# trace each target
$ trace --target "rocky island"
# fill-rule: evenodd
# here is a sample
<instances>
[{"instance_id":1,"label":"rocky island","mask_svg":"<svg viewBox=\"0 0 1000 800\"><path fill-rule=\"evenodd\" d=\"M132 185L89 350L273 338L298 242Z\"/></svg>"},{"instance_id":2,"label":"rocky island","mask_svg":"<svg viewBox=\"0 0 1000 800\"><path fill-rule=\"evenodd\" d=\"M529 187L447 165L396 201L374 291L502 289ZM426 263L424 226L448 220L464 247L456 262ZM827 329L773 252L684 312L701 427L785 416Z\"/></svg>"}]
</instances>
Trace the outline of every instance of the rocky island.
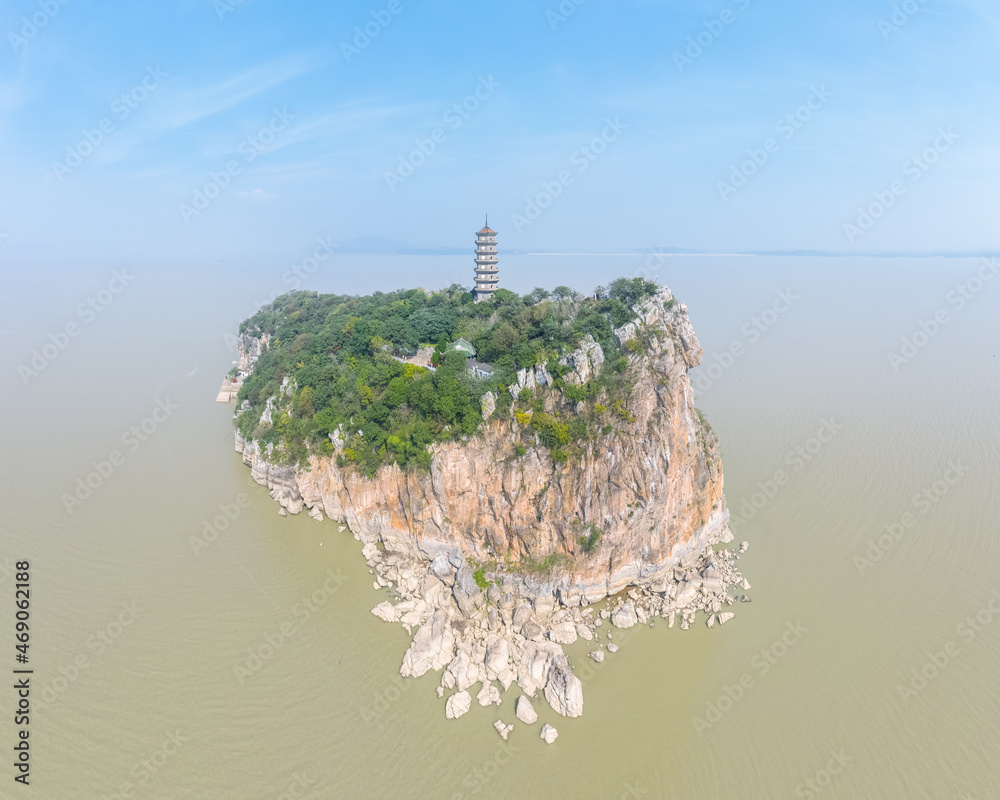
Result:
<instances>
[{"instance_id":1,"label":"rocky island","mask_svg":"<svg viewBox=\"0 0 1000 800\"><path fill-rule=\"evenodd\" d=\"M238 395L236 447L256 482L267 487L283 513L301 513L346 524L362 545L377 587L388 594L371 612L414 635L399 670L405 678L439 670L448 718L462 716L472 704L469 690L477 684L480 705L501 704L501 691L520 686L515 716L531 725L538 718L532 702L542 697L557 714L575 718L583 712L583 688L562 647L582 638L594 643L589 656L599 662L618 649L604 625L624 629L662 617L670 627L690 628L701 610L709 627L732 619L733 587L750 588L735 566L739 554L716 546L730 541L718 439L696 407L688 374L703 356L685 307L667 289L640 279L620 279L586 298L565 287L520 296L503 289L481 304L459 285L436 293L420 289L359 297L296 292L278 298L240 326L240 368L249 373ZM512 727L498 719L496 729L506 739ZM557 731L546 724L541 737L553 742Z\"/></svg>"}]
</instances>

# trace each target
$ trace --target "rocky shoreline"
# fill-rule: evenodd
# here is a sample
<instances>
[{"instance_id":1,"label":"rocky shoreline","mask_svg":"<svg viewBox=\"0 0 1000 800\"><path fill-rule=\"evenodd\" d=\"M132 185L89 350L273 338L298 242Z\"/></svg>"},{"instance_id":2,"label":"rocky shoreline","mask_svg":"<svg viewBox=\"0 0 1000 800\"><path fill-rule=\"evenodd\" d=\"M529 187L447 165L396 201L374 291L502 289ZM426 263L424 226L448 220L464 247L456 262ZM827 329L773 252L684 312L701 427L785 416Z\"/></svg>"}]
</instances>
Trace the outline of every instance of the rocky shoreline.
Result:
<instances>
[{"instance_id":1,"label":"rocky shoreline","mask_svg":"<svg viewBox=\"0 0 1000 800\"><path fill-rule=\"evenodd\" d=\"M376 578L373 589L389 588L397 597L378 604L371 612L385 622L400 623L410 633L417 632L399 670L403 677L418 677L432 670L442 672L438 696L451 692L445 707L448 719L460 717L471 708L471 690L480 685L476 698L481 706L501 705L501 694L516 683L523 693L518 697L515 716L530 725L538 718L530 702L541 695L556 714L575 718L583 713L582 683L574 674L562 647L583 639L594 644L588 654L594 661L603 662L606 654L618 652L612 630L653 624L658 616L671 628L689 629L695 623L698 612L704 612L707 627L724 624L736 616L728 609L740 600L748 603L750 584L739 572L736 562L749 545L743 541L738 552L711 548L646 585L637 585L597 606L564 606L556 597L535 593L529 598L518 591L517 580L493 583L483 593L476 584L470 565L457 550L426 563L368 544L363 551ZM505 739L510 732L509 724L499 719L494 726ZM415 580L420 584L416 592L404 588Z\"/></svg>"}]
</instances>

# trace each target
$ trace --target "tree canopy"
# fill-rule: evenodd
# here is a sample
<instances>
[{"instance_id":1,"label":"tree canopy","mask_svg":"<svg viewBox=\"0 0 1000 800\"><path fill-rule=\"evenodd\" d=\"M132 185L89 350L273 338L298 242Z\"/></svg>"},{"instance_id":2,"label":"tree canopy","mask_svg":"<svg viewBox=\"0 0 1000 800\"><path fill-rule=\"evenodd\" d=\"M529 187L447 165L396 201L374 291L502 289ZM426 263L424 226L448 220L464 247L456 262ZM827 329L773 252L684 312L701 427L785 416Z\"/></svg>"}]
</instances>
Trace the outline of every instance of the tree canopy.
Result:
<instances>
[{"instance_id":1,"label":"tree canopy","mask_svg":"<svg viewBox=\"0 0 1000 800\"><path fill-rule=\"evenodd\" d=\"M551 295L541 288L524 297L503 288L487 301L473 304L471 293L456 284L438 293L414 289L360 296L338 295L299 291L280 296L240 325L240 333L270 340L240 391L238 401L250 404L236 422L242 436L276 446L273 458L286 463L305 463L310 453L333 454L330 434L340 435L342 463L354 463L370 476L382 465L395 462L403 467L429 467L431 442L474 435L482 422L481 400L486 391L497 390L498 406L509 410L511 399L506 387L515 382L516 370L545 364L557 378L556 392L562 389L557 359L574 349L585 335L592 334L613 362L620 355L611 330L635 318L629 307L658 288L642 279L620 279L611 284L611 296L604 300L585 299L567 287L560 287ZM485 381L468 372L466 354L446 347L461 336L475 346L478 360L494 366L493 376ZM559 449L567 443L568 423L547 420L542 413L537 427L542 445ZM436 347L434 371L400 360L420 347ZM259 422L269 398L273 409L270 424ZM583 387L571 387L578 396Z\"/></svg>"}]
</instances>

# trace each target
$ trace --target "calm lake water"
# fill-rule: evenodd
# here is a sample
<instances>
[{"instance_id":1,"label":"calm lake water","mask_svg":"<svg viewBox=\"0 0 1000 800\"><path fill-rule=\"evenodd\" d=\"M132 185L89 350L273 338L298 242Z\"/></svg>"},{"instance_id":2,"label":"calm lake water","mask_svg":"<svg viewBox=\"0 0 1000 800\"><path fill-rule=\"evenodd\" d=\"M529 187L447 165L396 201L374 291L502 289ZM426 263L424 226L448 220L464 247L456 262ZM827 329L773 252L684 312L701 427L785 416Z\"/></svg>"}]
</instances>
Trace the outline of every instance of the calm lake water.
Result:
<instances>
[{"instance_id":1,"label":"calm lake water","mask_svg":"<svg viewBox=\"0 0 1000 800\"><path fill-rule=\"evenodd\" d=\"M998 469L1000 446L1000 279L981 282L981 260L507 256L501 264L505 284L518 291L562 282L582 289L643 268L685 301L707 357L695 377L698 402L722 440L727 495L737 539L751 542L740 563L753 597L723 629L668 630L664 623L615 636L622 650L594 669L582 644L567 648L585 680L585 715L573 721L539 710L560 732L553 747L519 723L507 744L491 728L498 710L475 707L459 721L446 721L436 674L403 683L397 675L409 637L368 613L381 600L355 539L333 523L283 517L233 451L232 408L213 401L234 354L226 335L278 289L290 264L206 264L180 269L164 264L14 265L6 272L0 310L1 465L0 566L29 558L32 577L32 787L37 798L622 798L986 798L996 796L1000 636ZM356 293L469 280L472 258L344 256L312 274L305 288ZM0 568L2 663L13 666L13 577ZM17 370L70 322L77 331L34 377ZM14 745L13 691L6 690L0 745ZM0 798L27 796L4 766ZM907 362L889 365L904 336L917 341ZM67 505L79 482L91 483L87 499ZM127 283L99 295L122 267ZM513 690L498 715L513 722Z\"/></svg>"}]
</instances>

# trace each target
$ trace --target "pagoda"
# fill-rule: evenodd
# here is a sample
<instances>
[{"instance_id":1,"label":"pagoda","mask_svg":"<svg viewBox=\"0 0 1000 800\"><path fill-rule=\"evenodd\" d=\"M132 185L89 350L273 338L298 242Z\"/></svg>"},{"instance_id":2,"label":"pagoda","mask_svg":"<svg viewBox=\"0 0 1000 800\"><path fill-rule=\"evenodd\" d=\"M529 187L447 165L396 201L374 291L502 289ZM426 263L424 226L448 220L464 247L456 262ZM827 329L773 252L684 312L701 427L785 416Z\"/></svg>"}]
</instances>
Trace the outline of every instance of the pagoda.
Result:
<instances>
[{"instance_id":1,"label":"pagoda","mask_svg":"<svg viewBox=\"0 0 1000 800\"><path fill-rule=\"evenodd\" d=\"M474 302L479 302L490 297L498 289L498 270L496 232L489 228L487 216L487 224L477 232L475 270Z\"/></svg>"}]
</instances>

